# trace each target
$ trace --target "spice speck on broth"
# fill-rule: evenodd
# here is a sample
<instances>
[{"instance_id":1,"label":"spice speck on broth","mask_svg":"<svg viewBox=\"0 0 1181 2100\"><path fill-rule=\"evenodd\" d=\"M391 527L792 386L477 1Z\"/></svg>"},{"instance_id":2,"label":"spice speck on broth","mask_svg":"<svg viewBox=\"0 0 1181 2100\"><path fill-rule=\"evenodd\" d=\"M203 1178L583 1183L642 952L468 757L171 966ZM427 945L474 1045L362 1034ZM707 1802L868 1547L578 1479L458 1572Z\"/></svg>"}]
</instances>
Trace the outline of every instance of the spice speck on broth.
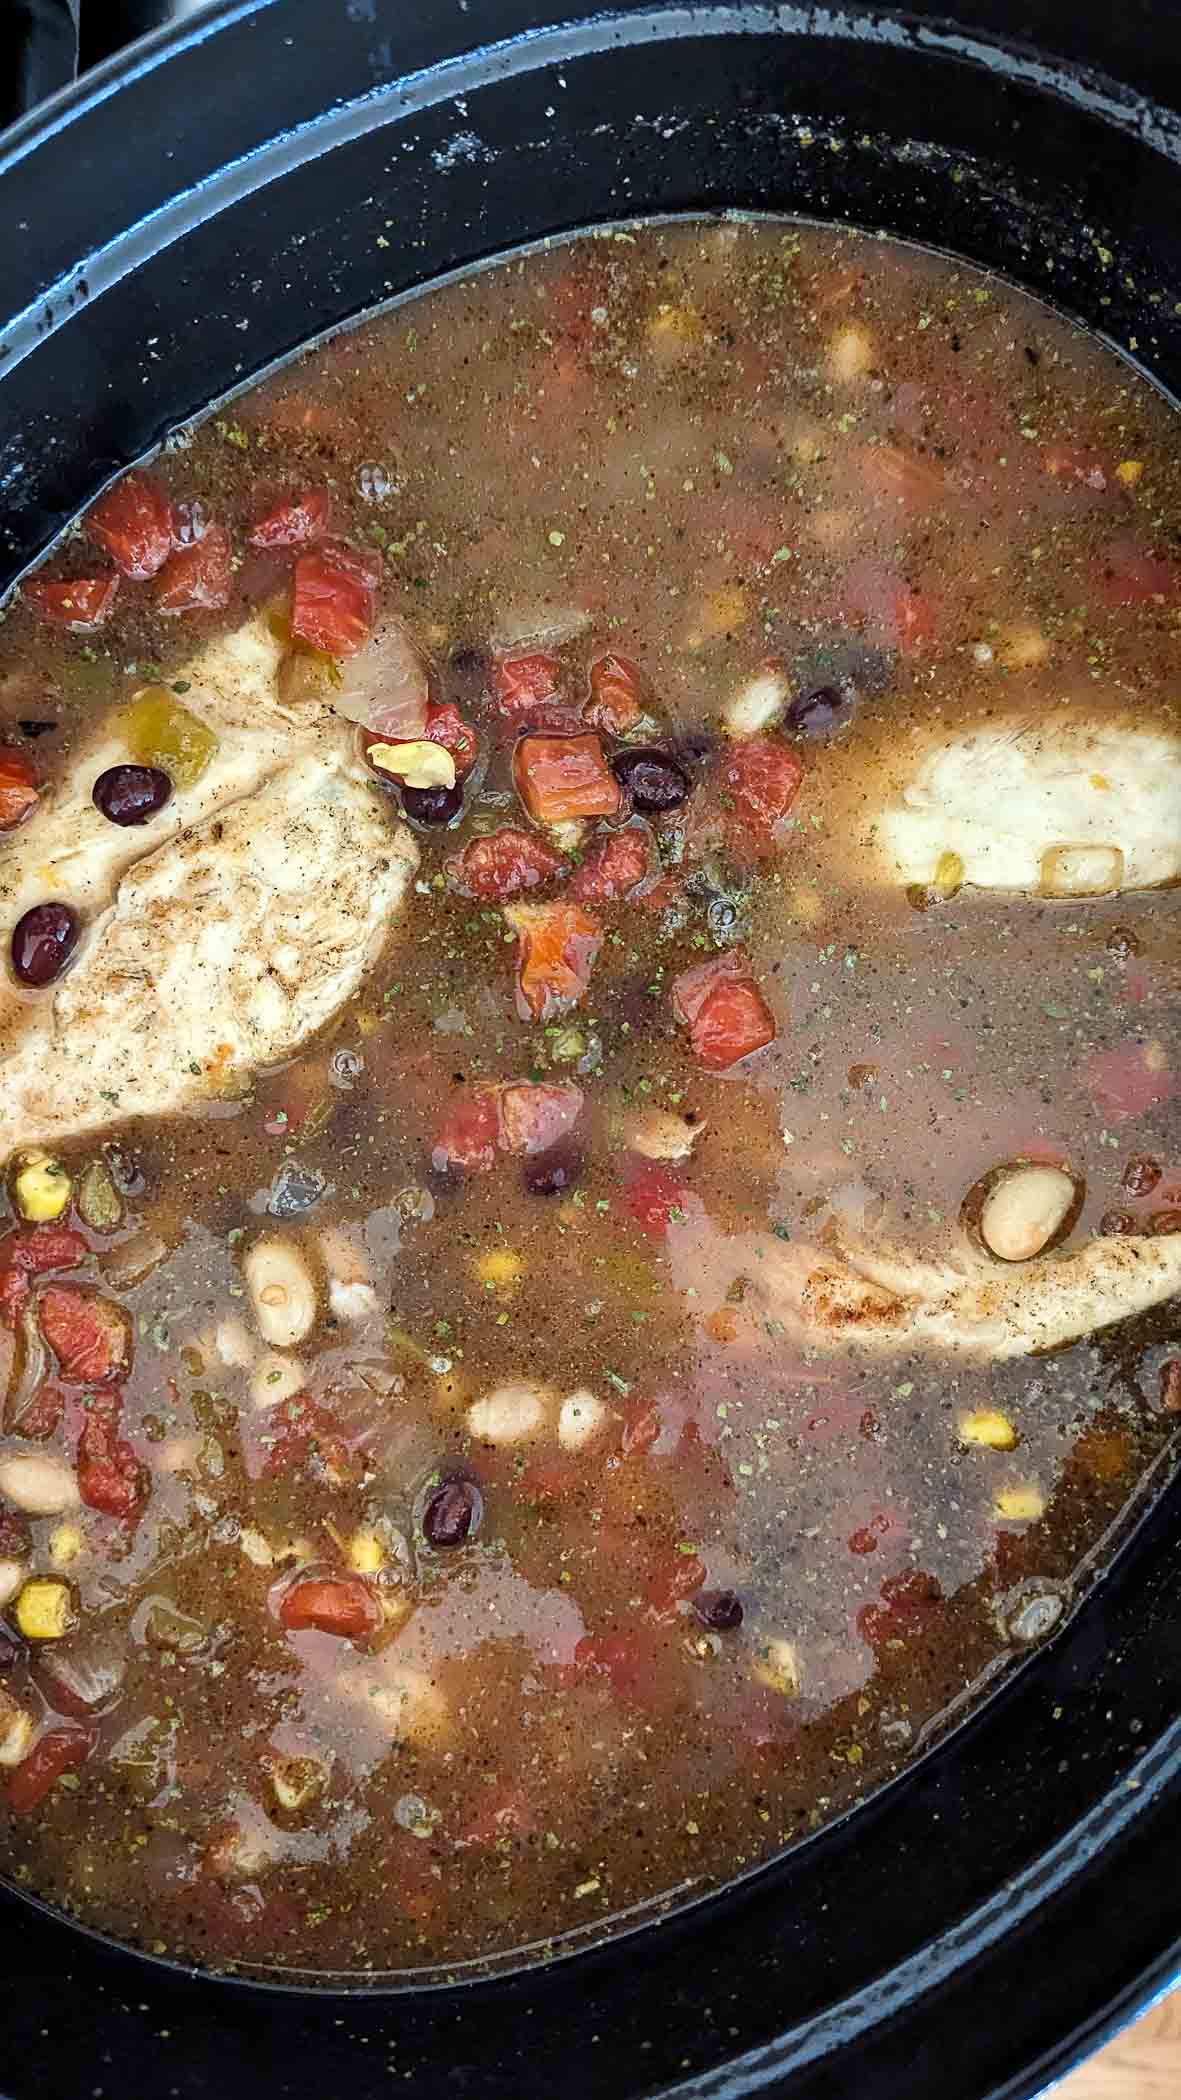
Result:
<instances>
[{"instance_id":1,"label":"spice speck on broth","mask_svg":"<svg viewBox=\"0 0 1181 2100\"><path fill-rule=\"evenodd\" d=\"M1181 610L1181 458L1172 411L1109 352L1016 292L946 259L818 227L727 221L608 230L507 262L423 295L310 352L110 489L13 602L0 646L0 890L10 965L0 984L0 1131L8 1197L0 1247L0 1855L7 1878L126 1941L214 1966L429 1972L540 1950L754 1865L876 1788L1006 1659L1051 1636L1113 1545L1179 1415L1181 726L1173 683Z\"/></svg>"}]
</instances>

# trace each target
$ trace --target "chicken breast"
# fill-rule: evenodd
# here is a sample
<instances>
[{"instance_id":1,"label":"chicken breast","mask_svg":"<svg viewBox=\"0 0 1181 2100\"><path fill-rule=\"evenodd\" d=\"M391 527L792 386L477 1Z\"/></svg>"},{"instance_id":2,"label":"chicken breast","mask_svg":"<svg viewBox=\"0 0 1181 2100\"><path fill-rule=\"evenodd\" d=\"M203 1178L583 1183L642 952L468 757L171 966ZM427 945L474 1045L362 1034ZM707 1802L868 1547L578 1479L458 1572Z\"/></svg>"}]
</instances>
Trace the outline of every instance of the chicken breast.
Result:
<instances>
[{"instance_id":1,"label":"chicken breast","mask_svg":"<svg viewBox=\"0 0 1181 2100\"><path fill-rule=\"evenodd\" d=\"M1042 1257L1019 1266L930 1264L854 1242L821 1246L784 1242L770 1235L748 1234L733 1240L733 1273L794 1339L821 1351L852 1345L890 1348L931 1347L999 1361L1052 1349L1141 1313L1181 1292L1181 1234L1095 1239L1074 1252Z\"/></svg>"},{"instance_id":2,"label":"chicken breast","mask_svg":"<svg viewBox=\"0 0 1181 2100\"><path fill-rule=\"evenodd\" d=\"M222 1091L235 1079L291 1055L337 1013L377 958L419 859L406 828L391 826L383 800L336 735L312 737L303 751L256 789L151 851L121 876L113 903L87 928L74 963L55 989L27 1003L0 1043L0 1156L19 1145L50 1144L129 1115L173 1112Z\"/></svg>"},{"instance_id":3,"label":"chicken breast","mask_svg":"<svg viewBox=\"0 0 1181 2100\"><path fill-rule=\"evenodd\" d=\"M1076 897L1142 889L1181 879L1181 737L1150 721L1099 722L1052 703L1037 713L988 720L955 736L925 731L880 769L881 801L861 822L862 834L885 879L905 885L954 884L1029 892L1049 897Z\"/></svg>"}]
</instances>

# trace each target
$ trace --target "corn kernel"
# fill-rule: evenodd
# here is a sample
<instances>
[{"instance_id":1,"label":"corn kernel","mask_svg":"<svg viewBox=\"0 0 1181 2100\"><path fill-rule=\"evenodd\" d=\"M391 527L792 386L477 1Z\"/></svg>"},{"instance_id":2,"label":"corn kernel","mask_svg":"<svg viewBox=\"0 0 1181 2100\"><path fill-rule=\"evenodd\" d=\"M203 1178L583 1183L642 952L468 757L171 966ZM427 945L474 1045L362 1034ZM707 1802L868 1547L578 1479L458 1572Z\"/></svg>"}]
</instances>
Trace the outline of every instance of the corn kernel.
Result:
<instances>
[{"instance_id":1,"label":"corn kernel","mask_svg":"<svg viewBox=\"0 0 1181 2100\"><path fill-rule=\"evenodd\" d=\"M15 1612L18 1627L24 1638L32 1640L59 1640L72 1629L76 1618L70 1587L66 1582L50 1577L38 1577L26 1582L18 1597Z\"/></svg>"},{"instance_id":2,"label":"corn kernel","mask_svg":"<svg viewBox=\"0 0 1181 2100\"><path fill-rule=\"evenodd\" d=\"M23 1218L32 1223L50 1222L60 1217L69 1206L72 1195L72 1181L64 1166L44 1151L36 1150L23 1155L15 1176L14 1193L16 1204Z\"/></svg>"},{"instance_id":3,"label":"corn kernel","mask_svg":"<svg viewBox=\"0 0 1181 2100\"><path fill-rule=\"evenodd\" d=\"M948 850L940 853L936 866L932 886L941 899L950 900L957 894L963 883L964 865L961 856L953 851Z\"/></svg>"},{"instance_id":4,"label":"corn kernel","mask_svg":"<svg viewBox=\"0 0 1181 2100\"><path fill-rule=\"evenodd\" d=\"M1129 459L1119 463L1116 469L1117 479L1126 487L1133 488L1138 484L1144 474L1144 461Z\"/></svg>"},{"instance_id":5,"label":"corn kernel","mask_svg":"<svg viewBox=\"0 0 1181 2100\"><path fill-rule=\"evenodd\" d=\"M353 1570L364 1575L375 1575L386 1565L387 1557L384 1545L378 1533L370 1529L360 1529L353 1534L348 1547L348 1560Z\"/></svg>"},{"instance_id":6,"label":"corn kernel","mask_svg":"<svg viewBox=\"0 0 1181 2100\"><path fill-rule=\"evenodd\" d=\"M480 1283L496 1289L507 1289L516 1284L525 1269L522 1256L507 1248L495 1248L480 1257L476 1264L476 1273Z\"/></svg>"},{"instance_id":7,"label":"corn kernel","mask_svg":"<svg viewBox=\"0 0 1181 2100\"><path fill-rule=\"evenodd\" d=\"M765 1642L760 1649L753 1673L761 1683L787 1697L797 1696L802 1688L803 1675L799 1652L795 1644L788 1640L776 1637Z\"/></svg>"},{"instance_id":8,"label":"corn kernel","mask_svg":"<svg viewBox=\"0 0 1181 2100\"><path fill-rule=\"evenodd\" d=\"M1018 1439L1017 1430L1009 1418L998 1409L978 1409L962 1417L958 1425L959 1440L966 1445L1004 1451L1015 1449Z\"/></svg>"},{"instance_id":9,"label":"corn kernel","mask_svg":"<svg viewBox=\"0 0 1181 2100\"><path fill-rule=\"evenodd\" d=\"M65 1568L72 1564L81 1554L85 1547L85 1536L78 1524L64 1523L55 1527L48 1541L49 1555L56 1567Z\"/></svg>"},{"instance_id":10,"label":"corn kernel","mask_svg":"<svg viewBox=\"0 0 1181 2100\"><path fill-rule=\"evenodd\" d=\"M1000 1491L995 1498L994 1509L999 1518L1015 1521L1035 1521L1043 1515L1046 1507L1044 1496L1035 1484L1030 1482L1018 1482L1010 1485Z\"/></svg>"}]
</instances>

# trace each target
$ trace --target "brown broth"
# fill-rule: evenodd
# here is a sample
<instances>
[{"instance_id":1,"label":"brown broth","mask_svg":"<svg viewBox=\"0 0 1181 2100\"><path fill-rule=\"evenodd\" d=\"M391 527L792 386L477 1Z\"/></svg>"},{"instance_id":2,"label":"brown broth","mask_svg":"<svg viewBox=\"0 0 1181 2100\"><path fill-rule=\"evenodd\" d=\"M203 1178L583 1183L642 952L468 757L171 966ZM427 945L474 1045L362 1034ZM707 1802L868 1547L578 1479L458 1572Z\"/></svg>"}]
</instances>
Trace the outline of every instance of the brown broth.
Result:
<instances>
[{"instance_id":1,"label":"brown broth","mask_svg":"<svg viewBox=\"0 0 1181 2100\"><path fill-rule=\"evenodd\" d=\"M149 1225L170 1250L149 1279L123 1292L137 1335L123 1425L153 1479L136 1527L82 1512L76 1644L101 1627L128 1662L89 1759L26 1818L0 1807L0 1841L9 1876L116 1936L191 1960L329 1971L436 1970L554 1946L756 1864L881 1785L1014 1655L1017 1600L1073 1596L1101 1564L1172 1429L1157 1392L1178 1329L1170 1308L1039 1357L996 1363L928 1348L807 1350L774 1319L753 1273L768 1225L787 1248L841 1229L930 1260L958 1247L964 1194L1002 1161L1062 1157L1086 1184L1072 1247L1117 1208L1141 1225L1180 1201L1177 889L1066 903L976 890L918 899L874 871L865 816L898 754L931 729L1072 705L1103 722L1176 724L1177 611L1164 586L1135 604L1104 602L1110 567L1177 558L1181 464L1171 409L1108 351L1018 293L959 264L865 237L771 222L667 225L589 236L439 288L310 353L197 429L157 464L169 487L243 534L268 499L303 482L331 487L338 530L383 552L384 589L485 735L460 653L554 633L572 683L604 647L635 658L696 786L683 815L661 821L665 906L613 904L590 989L577 1012L546 1027L516 1017L511 944L498 906L453 896L441 863L512 810L506 756L493 760L458 830L422 834L420 880L380 965L322 1041L209 1112L116 1126L127 1216L99 1257ZM323 1180L301 1236L339 1225L365 1253L379 1308L359 1329L325 1315L299 1357L349 1456L260 1478L279 1432L213 1344L220 1322L248 1322L239 1258L287 1161ZM102 711L187 659L218 618L163 622L131 591L91 642L57 636L17 604L0 634L0 709L43 773L61 776ZM694 835L726 697L770 655L788 664L798 694L851 681L858 706L839 738L799 746L807 774L776 856L746 869ZM446 1722L393 1746L379 1655L321 1632L284 1633L267 1596L299 1560L336 1563L356 1530L378 1527L415 1613L393 1629L399 1657L446 1700ZM578 1082L580 1162L568 1190L539 1197L511 1157L485 1175L434 1171L440 1121L474 1081ZM738 929L776 1020L776 1043L730 1076L700 1069L668 1007L671 978L723 948ZM597 1395L612 1421L584 1453L484 1447L465 1423L477 1395L521 1378ZM431 1552L420 1525L431 1487L457 1465L482 1486L483 1526L458 1552ZM648 1175L626 1144L635 1118L658 1106L701 1119L691 1159ZM274 1758L326 1760L326 1790L304 1811L267 1806ZM282 562L247 551L228 623L284 586ZM965 1449L956 1422L989 1407L1018 1425L1015 1450ZM52 1713L44 1670L22 1647L2 1684ZM736 1592L743 1624L713 1633L693 1610L697 1590ZM1146 1154L1162 1166L1152 1191L1129 1193L1128 1162ZM997 1516L997 1495L1036 1491L1042 1515ZM34 1567L48 1568L55 1518L34 1521ZM81 1139L61 1156L78 1173L102 1148Z\"/></svg>"}]
</instances>

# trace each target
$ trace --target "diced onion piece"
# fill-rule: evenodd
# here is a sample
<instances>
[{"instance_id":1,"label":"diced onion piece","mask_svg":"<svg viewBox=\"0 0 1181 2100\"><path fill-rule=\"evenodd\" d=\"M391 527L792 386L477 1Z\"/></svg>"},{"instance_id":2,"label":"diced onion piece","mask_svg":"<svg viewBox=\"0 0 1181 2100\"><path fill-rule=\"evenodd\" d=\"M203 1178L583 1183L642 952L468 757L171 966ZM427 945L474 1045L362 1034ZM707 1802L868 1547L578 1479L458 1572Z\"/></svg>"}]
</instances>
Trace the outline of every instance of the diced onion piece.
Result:
<instances>
[{"instance_id":1,"label":"diced onion piece","mask_svg":"<svg viewBox=\"0 0 1181 2100\"><path fill-rule=\"evenodd\" d=\"M350 1323L362 1321L379 1310L379 1302L376 1292L370 1284L360 1281L344 1283L332 1278L329 1282L328 1291L329 1309L336 1318Z\"/></svg>"},{"instance_id":2,"label":"diced onion piece","mask_svg":"<svg viewBox=\"0 0 1181 2100\"><path fill-rule=\"evenodd\" d=\"M28 1573L27 1565L22 1561L14 1558L0 1559L0 1610L4 1609L20 1589Z\"/></svg>"},{"instance_id":3,"label":"diced onion piece","mask_svg":"<svg viewBox=\"0 0 1181 2100\"><path fill-rule=\"evenodd\" d=\"M723 727L727 735L733 738L745 738L762 734L780 721L792 697L793 689L791 681L782 665L773 662L767 664L735 692L726 707L723 718Z\"/></svg>"},{"instance_id":4,"label":"diced onion piece","mask_svg":"<svg viewBox=\"0 0 1181 2100\"><path fill-rule=\"evenodd\" d=\"M407 1665L396 1665L383 1658L380 1679L365 1680L360 1695L365 1713L385 1727L393 1740L423 1747L438 1747L445 1744L451 1733L451 1716L449 1704L441 1688L423 1671Z\"/></svg>"},{"instance_id":5,"label":"diced onion piece","mask_svg":"<svg viewBox=\"0 0 1181 2100\"><path fill-rule=\"evenodd\" d=\"M626 1126L626 1141L629 1149L655 1161L679 1161L688 1157L707 1126L704 1119L690 1120L674 1112L655 1108L643 1111L632 1117Z\"/></svg>"},{"instance_id":6,"label":"diced onion piece","mask_svg":"<svg viewBox=\"0 0 1181 2100\"><path fill-rule=\"evenodd\" d=\"M46 1223L60 1218L70 1205L73 1191L70 1176L62 1164L42 1149L24 1153L18 1163L13 1186L14 1199L21 1216L30 1223Z\"/></svg>"},{"instance_id":7,"label":"diced onion piece","mask_svg":"<svg viewBox=\"0 0 1181 2100\"><path fill-rule=\"evenodd\" d=\"M240 1531L238 1541L240 1549L245 1556L253 1565L263 1568L273 1566L275 1556L264 1534L257 1527L247 1526Z\"/></svg>"},{"instance_id":8,"label":"diced onion piece","mask_svg":"<svg viewBox=\"0 0 1181 2100\"><path fill-rule=\"evenodd\" d=\"M1049 848L1041 859L1040 884L1042 894L1051 898L1071 898L1112 894L1121 890L1124 884L1125 862L1123 850L1114 845L1064 844Z\"/></svg>"},{"instance_id":9,"label":"diced onion piece","mask_svg":"<svg viewBox=\"0 0 1181 2100\"><path fill-rule=\"evenodd\" d=\"M31 1747L35 1723L27 1710L0 1686L0 1767L11 1768L21 1763Z\"/></svg>"},{"instance_id":10,"label":"diced onion piece","mask_svg":"<svg viewBox=\"0 0 1181 2100\"><path fill-rule=\"evenodd\" d=\"M980 1235L987 1249L1000 1260L1018 1262L1031 1259L1051 1245L1076 1202L1076 1185L1072 1177L1061 1169L1042 1165L1027 1165L1002 1175L987 1195L980 1215Z\"/></svg>"},{"instance_id":11,"label":"diced onion piece","mask_svg":"<svg viewBox=\"0 0 1181 2100\"><path fill-rule=\"evenodd\" d=\"M250 1372L249 1389L252 1404L258 1409L266 1409L291 1399L305 1387L307 1373L300 1359L277 1353L267 1353L258 1359Z\"/></svg>"},{"instance_id":12,"label":"diced onion piece","mask_svg":"<svg viewBox=\"0 0 1181 2100\"><path fill-rule=\"evenodd\" d=\"M609 1419L609 1411L601 1400L589 1389L583 1388L570 1393L561 1403L558 1420L558 1440L561 1447L568 1452L580 1451L596 1438Z\"/></svg>"},{"instance_id":13,"label":"diced onion piece","mask_svg":"<svg viewBox=\"0 0 1181 2100\"><path fill-rule=\"evenodd\" d=\"M761 1644L753 1673L757 1680L771 1689L789 1697L799 1695L803 1682L803 1671L798 1649L795 1643L782 1637L774 1637Z\"/></svg>"},{"instance_id":14,"label":"diced onion piece","mask_svg":"<svg viewBox=\"0 0 1181 2100\"><path fill-rule=\"evenodd\" d=\"M80 1497L73 1469L63 1459L52 1453L9 1452L0 1458L0 1493L19 1509L32 1516L48 1516L59 1515L78 1506Z\"/></svg>"},{"instance_id":15,"label":"diced onion piece","mask_svg":"<svg viewBox=\"0 0 1181 2100\"><path fill-rule=\"evenodd\" d=\"M254 1361L257 1354L257 1346L242 1321L235 1319L227 1319L219 1324L214 1337L214 1351L220 1363L229 1368L248 1368Z\"/></svg>"},{"instance_id":16,"label":"diced onion piece","mask_svg":"<svg viewBox=\"0 0 1181 2100\"><path fill-rule=\"evenodd\" d=\"M1018 1432L1010 1418L998 1409L976 1409L961 1418L957 1428L960 1441L966 1445L1004 1451L1012 1450L1018 1442Z\"/></svg>"},{"instance_id":17,"label":"diced onion piece","mask_svg":"<svg viewBox=\"0 0 1181 2100\"><path fill-rule=\"evenodd\" d=\"M380 742L369 745L367 754L370 764L413 788L453 787L457 778L453 754L443 745L426 739L395 743Z\"/></svg>"},{"instance_id":18,"label":"diced onion piece","mask_svg":"<svg viewBox=\"0 0 1181 2100\"><path fill-rule=\"evenodd\" d=\"M497 1445L507 1445L530 1438L541 1429L555 1396L549 1388L522 1383L501 1386L473 1403L467 1410L468 1432L480 1441Z\"/></svg>"},{"instance_id":19,"label":"diced onion piece","mask_svg":"<svg viewBox=\"0 0 1181 2100\"><path fill-rule=\"evenodd\" d=\"M297 1242L276 1234L257 1239L245 1254L243 1268L258 1330L268 1344L276 1348L293 1348L303 1341L311 1331L317 1315L318 1297L315 1278Z\"/></svg>"},{"instance_id":20,"label":"diced onion piece","mask_svg":"<svg viewBox=\"0 0 1181 2100\"><path fill-rule=\"evenodd\" d=\"M360 1322L378 1311L379 1303L367 1258L347 1234L334 1227L329 1227L320 1232L318 1244L328 1277L329 1309L336 1318L349 1322Z\"/></svg>"},{"instance_id":21,"label":"diced onion piece","mask_svg":"<svg viewBox=\"0 0 1181 2100\"><path fill-rule=\"evenodd\" d=\"M996 1517L1010 1521L1035 1522L1044 1514L1046 1505L1044 1496L1034 1482L1016 1482L1002 1489L996 1496L994 1506Z\"/></svg>"},{"instance_id":22,"label":"diced onion piece","mask_svg":"<svg viewBox=\"0 0 1181 2100\"><path fill-rule=\"evenodd\" d=\"M77 1616L69 1584L63 1580L51 1577L34 1577L25 1583L17 1598L14 1615L18 1629L25 1638L31 1640L56 1640L65 1636L75 1625Z\"/></svg>"},{"instance_id":23,"label":"diced onion piece","mask_svg":"<svg viewBox=\"0 0 1181 2100\"><path fill-rule=\"evenodd\" d=\"M357 655L335 666L329 696L335 712L393 742L420 737L426 725L429 691L426 663L401 622L392 616L379 621L372 638Z\"/></svg>"}]
</instances>

